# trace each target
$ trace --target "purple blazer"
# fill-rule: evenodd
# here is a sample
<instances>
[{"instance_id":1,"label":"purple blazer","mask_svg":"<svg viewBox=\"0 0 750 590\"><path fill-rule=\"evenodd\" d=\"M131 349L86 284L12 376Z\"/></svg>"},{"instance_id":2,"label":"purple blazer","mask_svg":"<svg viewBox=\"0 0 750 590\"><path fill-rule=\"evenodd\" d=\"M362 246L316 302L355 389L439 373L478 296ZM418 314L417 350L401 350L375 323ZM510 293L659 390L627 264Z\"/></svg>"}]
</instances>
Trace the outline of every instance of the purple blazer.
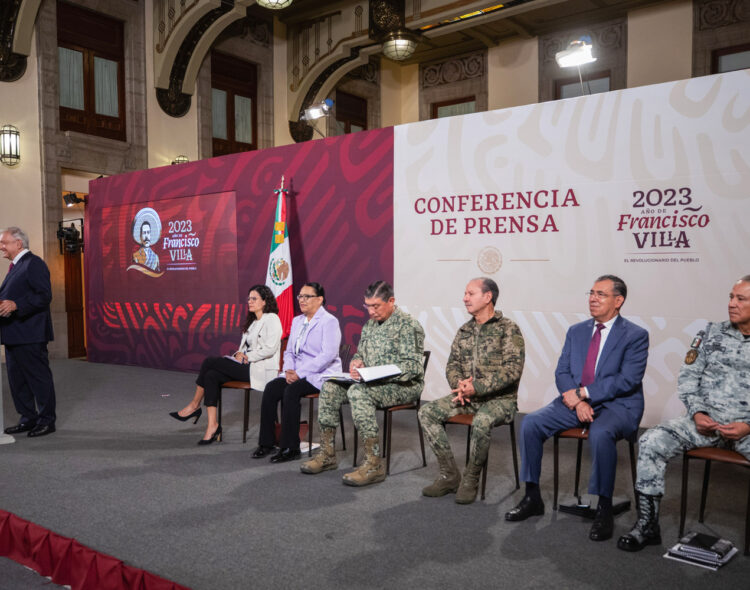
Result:
<instances>
[{"instance_id":1,"label":"purple blazer","mask_svg":"<svg viewBox=\"0 0 750 590\"><path fill-rule=\"evenodd\" d=\"M341 340L341 333L338 320L321 306L312 319L300 342L299 352L295 354L296 343L300 336L305 320L304 314L293 318L290 334L284 356L283 371L295 370L299 377L304 378L313 386L319 390L322 386L323 381L322 376L330 372L340 372L342 368L339 352Z\"/></svg>"}]
</instances>

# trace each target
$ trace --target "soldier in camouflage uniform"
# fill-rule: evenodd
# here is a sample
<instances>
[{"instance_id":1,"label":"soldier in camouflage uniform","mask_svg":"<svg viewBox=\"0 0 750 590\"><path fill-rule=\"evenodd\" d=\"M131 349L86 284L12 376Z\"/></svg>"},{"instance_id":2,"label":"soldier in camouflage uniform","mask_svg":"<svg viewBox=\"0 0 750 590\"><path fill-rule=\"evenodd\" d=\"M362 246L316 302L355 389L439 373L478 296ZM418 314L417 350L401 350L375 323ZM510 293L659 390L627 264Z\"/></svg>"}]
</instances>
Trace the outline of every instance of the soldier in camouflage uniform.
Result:
<instances>
[{"instance_id":1,"label":"soldier in camouflage uniform","mask_svg":"<svg viewBox=\"0 0 750 590\"><path fill-rule=\"evenodd\" d=\"M345 383L326 381L320 392L318 417L321 435L321 452L300 466L303 473L317 473L338 467L333 443L341 405L348 398L351 404L353 420L364 443L365 459L359 468L343 476L343 484L361 486L384 481L386 468L380 458L379 431L376 416L377 408L418 401L424 385L423 357L424 343L424 330L416 320L396 306L392 286L384 281L376 281L369 286L365 294L365 305L371 318L363 328L358 349L350 364L351 377L358 379L357 368L394 364L401 370L401 374L369 383Z\"/></svg>"},{"instance_id":2,"label":"soldier in camouflage uniform","mask_svg":"<svg viewBox=\"0 0 750 590\"><path fill-rule=\"evenodd\" d=\"M440 466L440 472L434 483L422 490L423 495L434 497L456 492L455 501L460 504L470 504L476 499L479 475L487 457L492 427L513 421L517 408L517 393L525 357L524 339L517 325L494 308L499 292L497 284L490 278L476 278L467 284L463 298L464 304L472 319L461 326L453 342L446 369L446 377L451 388L451 394L422 406L419 412L420 423ZM451 450L444 426L449 418L459 414L473 414L469 460L462 479Z\"/></svg>"},{"instance_id":3,"label":"soldier in camouflage uniform","mask_svg":"<svg viewBox=\"0 0 750 590\"><path fill-rule=\"evenodd\" d=\"M729 320L719 323L711 323L697 335L688 351L678 379L678 396L687 408L687 415L668 421L649 430L640 438L636 488L637 496L638 519L631 531L619 539L618 547L627 551L638 551L647 545L660 544L661 540L658 518L660 500L664 492L664 474L668 460L682 452L698 447L722 447L732 449L750 459L750 274L735 283L729 298Z\"/></svg>"}]
</instances>

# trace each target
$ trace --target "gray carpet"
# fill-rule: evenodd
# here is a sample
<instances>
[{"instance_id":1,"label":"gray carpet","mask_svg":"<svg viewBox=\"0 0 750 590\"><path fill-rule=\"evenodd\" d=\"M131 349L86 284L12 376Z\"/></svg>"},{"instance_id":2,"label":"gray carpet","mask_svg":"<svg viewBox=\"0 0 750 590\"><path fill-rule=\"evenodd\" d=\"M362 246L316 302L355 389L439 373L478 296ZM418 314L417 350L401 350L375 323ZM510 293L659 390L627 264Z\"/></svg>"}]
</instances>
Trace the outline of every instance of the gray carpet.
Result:
<instances>
[{"instance_id":1,"label":"gray carpet","mask_svg":"<svg viewBox=\"0 0 750 590\"><path fill-rule=\"evenodd\" d=\"M276 465L249 457L257 437L258 396L251 400L251 424L248 443L242 444L241 392L227 392L224 401L225 442L204 447L195 445L205 429L205 415L197 425L177 423L166 414L183 406L192 395L194 376L189 374L67 360L52 362L58 394L58 433L37 440L20 436L15 444L0 446L0 508L115 557L196 590L248 588L471 588L492 587L533 588L555 585L562 588L705 588L708 584L746 589L750 572L750 558L739 556L716 573L662 559L663 547L651 547L636 555L617 550L614 540L596 544L587 539L590 522L552 511L552 471L551 442L544 463L542 487L548 513L519 524L506 523L502 515L519 501L522 493L514 488L507 429L496 429L490 456L487 500L459 507L451 497L424 499L419 491L436 476L435 458L428 456L428 468L421 468L414 413L402 412L395 417L392 474L384 483L361 489L341 485L341 475L351 466L351 421L346 408L348 449L340 454L341 469L314 476L299 474L299 462ZM748 474L719 464L714 468L705 525L697 523L700 472L693 468L688 527L722 536L742 545ZM662 521L665 546L677 541L680 463L671 463ZM52 587L42 578L26 582L27 570L0 558L0 588ZM561 501L572 500L575 442L562 441ZM623 442L615 496L630 497L626 446ZM448 428L459 461L463 461L465 427ZM617 518L616 536L627 531L635 518L632 511ZM16 421L5 377L5 425ZM584 458L583 479L588 478L588 458Z\"/></svg>"}]
</instances>

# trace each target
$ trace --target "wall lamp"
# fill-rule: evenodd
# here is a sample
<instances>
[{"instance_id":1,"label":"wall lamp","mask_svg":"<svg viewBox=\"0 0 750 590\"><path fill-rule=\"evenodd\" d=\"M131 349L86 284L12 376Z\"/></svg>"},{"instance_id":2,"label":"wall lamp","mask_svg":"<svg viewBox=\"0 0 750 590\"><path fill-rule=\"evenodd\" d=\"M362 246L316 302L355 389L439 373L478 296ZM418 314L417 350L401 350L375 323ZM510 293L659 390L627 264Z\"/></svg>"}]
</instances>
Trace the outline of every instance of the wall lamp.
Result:
<instances>
[{"instance_id":1,"label":"wall lamp","mask_svg":"<svg viewBox=\"0 0 750 590\"><path fill-rule=\"evenodd\" d=\"M12 166L17 165L20 161L20 134L17 128L12 125L7 124L0 127L0 162L8 166Z\"/></svg>"},{"instance_id":2,"label":"wall lamp","mask_svg":"<svg viewBox=\"0 0 750 590\"><path fill-rule=\"evenodd\" d=\"M293 0L256 0L256 3L262 7L275 10L279 10L287 7L292 4Z\"/></svg>"},{"instance_id":3,"label":"wall lamp","mask_svg":"<svg viewBox=\"0 0 750 590\"><path fill-rule=\"evenodd\" d=\"M173 165L188 163L189 161L188 157L184 155L179 155L170 163Z\"/></svg>"},{"instance_id":4,"label":"wall lamp","mask_svg":"<svg viewBox=\"0 0 750 590\"><path fill-rule=\"evenodd\" d=\"M64 201L67 207L71 207L79 203L87 203L86 195L82 198L78 197L77 193L73 192L69 192L62 196Z\"/></svg>"}]
</instances>

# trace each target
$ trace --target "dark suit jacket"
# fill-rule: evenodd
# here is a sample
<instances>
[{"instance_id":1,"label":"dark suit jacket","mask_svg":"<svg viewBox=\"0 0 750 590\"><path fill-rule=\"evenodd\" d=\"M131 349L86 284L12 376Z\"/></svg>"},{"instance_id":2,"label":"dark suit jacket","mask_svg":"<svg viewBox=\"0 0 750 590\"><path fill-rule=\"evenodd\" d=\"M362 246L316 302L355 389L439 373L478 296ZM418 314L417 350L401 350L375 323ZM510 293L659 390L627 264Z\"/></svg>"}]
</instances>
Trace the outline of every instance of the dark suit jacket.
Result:
<instances>
[{"instance_id":1,"label":"dark suit jacket","mask_svg":"<svg viewBox=\"0 0 750 590\"><path fill-rule=\"evenodd\" d=\"M602 350L596 370L594 382L586 387L594 408L601 406L611 408L624 407L631 411L635 410L642 414L644 404L642 382L647 363L649 340L648 332L622 317L618 316L613 325ZM562 393L579 385L594 327L593 318L569 327L562 353L555 373L557 389Z\"/></svg>"},{"instance_id":2,"label":"dark suit jacket","mask_svg":"<svg viewBox=\"0 0 750 590\"><path fill-rule=\"evenodd\" d=\"M50 304L52 296L49 271L43 259L28 251L12 269L0 286L0 300L13 300L19 308L8 317L0 317L0 341L6 345L15 345L53 341L53 331L50 310Z\"/></svg>"}]
</instances>

